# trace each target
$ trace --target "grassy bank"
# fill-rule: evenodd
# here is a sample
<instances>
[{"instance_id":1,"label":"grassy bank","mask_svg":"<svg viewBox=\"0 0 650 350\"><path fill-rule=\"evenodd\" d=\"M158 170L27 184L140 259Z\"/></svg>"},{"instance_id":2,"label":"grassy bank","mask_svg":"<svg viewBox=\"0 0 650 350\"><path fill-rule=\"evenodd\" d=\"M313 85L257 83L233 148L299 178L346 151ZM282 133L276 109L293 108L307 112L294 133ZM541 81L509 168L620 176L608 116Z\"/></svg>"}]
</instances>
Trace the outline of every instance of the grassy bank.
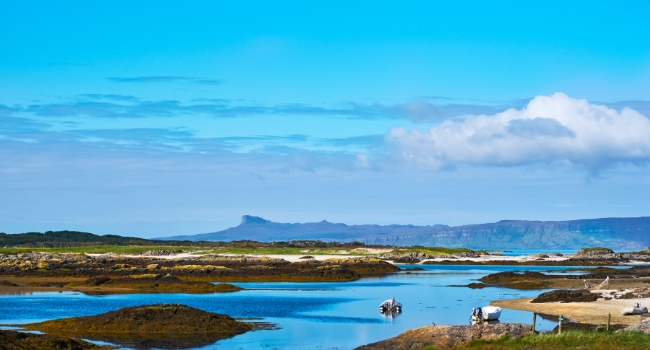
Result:
<instances>
[{"instance_id":1,"label":"grassy bank","mask_svg":"<svg viewBox=\"0 0 650 350\"><path fill-rule=\"evenodd\" d=\"M102 245L94 245L90 246L57 248L0 248L0 254L4 254L7 255L12 254L36 252L59 253L80 253L103 254L112 252L118 254L137 254L152 250L181 250L186 251L203 250L202 248L198 248L186 246L177 246L173 247L165 246L136 246L138 245L128 246Z\"/></svg>"},{"instance_id":2,"label":"grassy bank","mask_svg":"<svg viewBox=\"0 0 650 350\"><path fill-rule=\"evenodd\" d=\"M240 248L220 248L211 250L211 252L218 254L256 255L337 255L375 255L366 250L363 248L356 249L356 248L329 248L281 247Z\"/></svg>"},{"instance_id":3,"label":"grassy bank","mask_svg":"<svg viewBox=\"0 0 650 350\"><path fill-rule=\"evenodd\" d=\"M454 248L432 247L406 247L402 248L397 248L390 252L395 254L414 253L424 253L432 255L450 255L456 253L470 252L472 250L465 248Z\"/></svg>"},{"instance_id":4,"label":"grassy bank","mask_svg":"<svg viewBox=\"0 0 650 350\"><path fill-rule=\"evenodd\" d=\"M624 332L616 333L593 331L584 331L576 330L574 331L566 331L559 335L558 334L546 333L534 335L528 335L513 339L507 336L495 341L475 340L462 347L454 348L455 349L488 349L492 350L501 349L507 350L522 349L540 349L538 350L571 349L582 348L600 350L607 350L624 349L628 350L637 349L650 349L650 336L641 332ZM427 350L434 349L433 347L426 347Z\"/></svg>"},{"instance_id":5,"label":"grassy bank","mask_svg":"<svg viewBox=\"0 0 650 350\"><path fill-rule=\"evenodd\" d=\"M124 254L139 254L149 251L163 250L187 253L194 253L198 255L213 254L252 255L342 255L368 256L373 255L415 253L424 253L432 255L448 255L471 251L470 249L462 248L418 247L365 246L353 247L302 247L291 246L275 243L255 243L261 246L229 247L208 247L198 244L194 246L132 245L93 245L76 247L54 248L39 248L35 247L25 248L0 248L0 254L8 255L13 254L35 252L60 253L80 253L103 254L107 253Z\"/></svg>"},{"instance_id":6,"label":"grassy bank","mask_svg":"<svg viewBox=\"0 0 650 350\"><path fill-rule=\"evenodd\" d=\"M254 255L371 255L366 251L347 248L336 248L272 247L246 248L237 248L233 247L215 248L196 247L186 246L125 246L103 245L92 245L94 246L58 248L0 248L0 253L5 255L22 253L37 252L60 253L81 253L102 254L106 253L125 254L138 254L149 251L161 250L174 251L182 250L185 253L195 253L201 255L212 253L219 254Z\"/></svg>"}]
</instances>

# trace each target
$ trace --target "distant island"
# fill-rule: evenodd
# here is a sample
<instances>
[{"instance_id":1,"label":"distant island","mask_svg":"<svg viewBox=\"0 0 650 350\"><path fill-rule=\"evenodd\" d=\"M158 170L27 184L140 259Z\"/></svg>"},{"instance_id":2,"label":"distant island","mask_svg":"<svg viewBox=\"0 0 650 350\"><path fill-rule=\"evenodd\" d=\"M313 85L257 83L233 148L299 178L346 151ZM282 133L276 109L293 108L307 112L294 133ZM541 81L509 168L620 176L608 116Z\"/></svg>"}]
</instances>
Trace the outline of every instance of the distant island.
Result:
<instances>
[{"instance_id":1,"label":"distant island","mask_svg":"<svg viewBox=\"0 0 650 350\"><path fill-rule=\"evenodd\" d=\"M639 250L650 246L650 217L626 218L609 218L561 221L539 221L505 220L494 223L481 224L452 227L445 225L419 226L409 225L349 225L324 221L313 223L276 223L256 216L244 215L239 225L222 231L193 235L158 238L158 240L218 241L253 240L262 242L300 240L319 240L327 242L358 242L377 245L408 246L465 247L472 249L576 249L603 246L619 250Z\"/></svg>"},{"instance_id":2,"label":"distant island","mask_svg":"<svg viewBox=\"0 0 650 350\"><path fill-rule=\"evenodd\" d=\"M89 246L187 246L201 242L210 246L215 242L229 242L246 241L269 242L312 241L346 243L359 242L367 245L403 247L408 246L463 248L478 250L501 250L524 249L555 250L576 250L587 247L607 247L620 251L638 251L650 247L650 217L626 218L610 218L562 221L541 221L505 220L494 223L481 224L452 227L445 225L418 226L412 225L349 225L324 221L312 223L276 223L256 216L244 215L239 225L225 230L209 233L148 239L110 235L103 235L74 231L49 231L44 233L32 232L17 234L0 233L0 247L45 248L63 248Z\"/></svg>"}]
</instances>

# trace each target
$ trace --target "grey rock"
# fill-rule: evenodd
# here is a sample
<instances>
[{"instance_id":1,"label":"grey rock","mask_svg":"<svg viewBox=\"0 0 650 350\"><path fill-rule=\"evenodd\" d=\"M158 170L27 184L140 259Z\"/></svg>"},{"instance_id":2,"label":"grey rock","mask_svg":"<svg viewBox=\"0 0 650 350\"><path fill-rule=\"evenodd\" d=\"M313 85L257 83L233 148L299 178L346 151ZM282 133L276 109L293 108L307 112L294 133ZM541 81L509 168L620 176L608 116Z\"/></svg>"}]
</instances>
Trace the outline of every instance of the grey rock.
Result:
<instances>
[{"instance_id":1,"label":"grey rock","mask_svg":"<svg viewBox=\"0 0 650 350\"><path fill-rule=\"evenodd\" d=\"M516 323L503 323L491 325L489 324L481 325L449 326L429 326L419 328L405 332L396 337L362 346L354 350L410 350L421 349L429 345L431 345L438 349L443 349L462 346L473 340L481 339L484 340L495 340L507 334L514 338L531 333L532 329L531 325Z\"/></svg>"}]
</instances>

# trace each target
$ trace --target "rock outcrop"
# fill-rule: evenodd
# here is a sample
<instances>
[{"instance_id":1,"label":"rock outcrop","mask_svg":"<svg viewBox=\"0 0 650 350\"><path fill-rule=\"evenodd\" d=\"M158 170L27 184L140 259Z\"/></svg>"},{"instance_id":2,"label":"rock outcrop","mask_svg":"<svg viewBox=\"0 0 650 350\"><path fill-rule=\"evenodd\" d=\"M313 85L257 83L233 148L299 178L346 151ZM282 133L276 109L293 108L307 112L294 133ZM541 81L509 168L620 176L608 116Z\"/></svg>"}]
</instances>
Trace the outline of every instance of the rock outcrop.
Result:
<instances>
[{"instance_id":1,"label":"rock outcrop","mask_svg":"<svg viewBox=\"0 0 650 350\"><path fill-rule=\"evenodd\" d=\"M564 303L575 302L593 302L597 300L600 296L600 294L591 293L589 290L553 290L555 291L546 292L541 294L530 302L535 303L560 302Z\"/></svg>"},{"instance_id":2,"label":"rock outcrop","mask_svg":"<svg viewBox=\"0 0 650 350\"><path fill-rule=\"evenodd\" d=\"M220 256L210 255L170 259L151 257L132 257L115 255L85 256L66 254L32 253L12 255L0 260L0 276L7 275L18 277L93 277L104 276L112 279L137 275L173 275L185 281L226 282L289 282L342 282L356 280L365 275L373 275L399 271L399 268L380 259L366 258L338 258L322 260L306 259L294 263L278 258L241 256Z\"/></svg>"},{"instance_id":3,"label":"rock outcrop","mask_svg":"<svg viewBox=\"0 0 650 350\"><path fill-rule=\"evenodd\" d=\"M99 346L95 344L81 340L58 336L43 334L24 333L10 330L0 330L0 349L5 350L47 349L56 350L88 350L111 349L112 347Z\"/></svg>"},{"instance_id":4,"label":"rock outcrop","mask_svg":"<svg viewBox=\"0 0 650 350\"><path fill-rule=\"evenodd\" d=\"M594 248L584 248L571 255L572 258L577 258L598 259L621 259L622 257L620 253L615 253L612 249L600 247Z\"/></svg>"},{"instance_id":5,"label":"rock outcrop","mask_svg":"<svg viewBox=\"0 0 650 350\"><path fill-rule=\"evenodd\" d=\"M430 345L438 349L443 349L462 346L473 340L481 339L484 340L495 340L507 334L513 339L532 332L531 325L515 323L502 323L493 325L439 326L430 326L413 329L393 338L359 347L355 350L420 350Z\"/></svg>"},{"instance_id":6,"label":"rock outcrop","mask_svg":"<svg viewBox=\"0 0 650 350\"><path fill-rule=\"evenodd\" d=\"M120 290L111 292L113 293L125 294L135 293L225 293L238 291L244 289L230 284L214 284L209 282L199 281L184 281L174 276L158 274L144 274L142 275L132 275L113 279L103 276L90 278L84 284L91 286L102 286L114 288L118 288Z\"/></svg>"},{"instance_id":7,"label":"rock outcrop","mask_svg":"<svg viewBox=\"0 0 650 350\"><path fill-rule=\"evenodd\" d=\"M220 339L229 338L252 330L253 326L247 323L238 321L226 315L208 312L179 304L157 304L124 308L99 315L61 319L26 325L24 327L30 330L38 330L52 335L74 337L79 337L123 344L127 344L145 348L159 347L166 348L172 347L177 348L199 347L213 343Z\"/></svg>"},{"instance_id":8,"label":"rock outcrop","mask_svg":"<svg viewBox=\"0 0 650 350\"><path fill-rule=\"evenodd\" d=\"M616 332L627 331L642 331L646 334L650 334L650 319L646 319L646 320L636 324L627 327L621 330L620 330Z\"/></svg>"},{"instance_id":9,"label":"rock outcrop","mask_svg":"<svg viewBox=\"0 0 650 350\"><path fill-rule=\"evenodd\" d=\"M377 257L383 260L391 260L398 263L417 263L421 261L421 260L441 258L448 259L471 258L477 258L481 257L481 254L474 251L465 251L467 252L462 252L450 254L441 254L437 255L420 252L396 253L386 253Z\"/></svg>"}]
</instances>

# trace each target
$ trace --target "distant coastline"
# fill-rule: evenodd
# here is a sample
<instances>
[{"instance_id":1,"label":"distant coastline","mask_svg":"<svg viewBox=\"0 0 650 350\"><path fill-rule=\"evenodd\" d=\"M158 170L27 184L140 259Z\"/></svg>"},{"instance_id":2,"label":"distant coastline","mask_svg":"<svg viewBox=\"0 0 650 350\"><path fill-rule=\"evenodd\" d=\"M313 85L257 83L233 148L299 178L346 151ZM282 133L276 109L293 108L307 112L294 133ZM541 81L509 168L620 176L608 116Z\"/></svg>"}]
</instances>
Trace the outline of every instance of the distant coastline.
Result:
<instances>
[{"instance_id":1,"label":"distant coastline","mask_svg":"<svg viewBox=\"0 0 650 350\"><path fill-rule=\"evenodd\" d=\"M415 246L462 247L473 249L503 250L524 249L557 250L576 250L586 247L609 247L618 251L637 251L650 246L650 217L612 218L591 219L564 221L541 221L503 220L498 222L454 227L439 224L428 226L400 225L349 225L324 221L313 223L276 223L259 217L244 215L239 226L220 231L202 234L157 238L157 240L222 241L248 239L263 242L297 240L317 240L342 243L358 241L367 244L399 246Z\"/></svg>"}]
</instances>

